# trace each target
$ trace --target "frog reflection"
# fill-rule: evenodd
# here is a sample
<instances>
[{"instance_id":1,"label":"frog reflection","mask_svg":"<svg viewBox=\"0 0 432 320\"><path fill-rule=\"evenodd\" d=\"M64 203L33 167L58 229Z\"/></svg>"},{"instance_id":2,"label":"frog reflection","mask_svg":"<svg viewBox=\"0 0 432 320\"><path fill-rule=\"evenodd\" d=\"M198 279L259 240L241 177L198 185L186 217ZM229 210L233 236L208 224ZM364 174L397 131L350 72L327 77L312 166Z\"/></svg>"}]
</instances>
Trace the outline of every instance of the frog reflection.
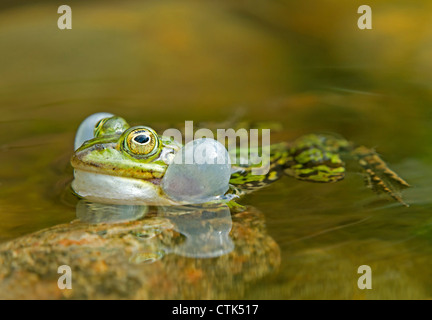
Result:
<instances>
[{"instance_id":1,"label":"frog reflection","mask_svg":"<svg viewBox=\"0 0 432 320\"><path fill-rule=\"evenodd\" d=\"M143 226L141 231L135 233L137 237L144 241L152 238L159 234L167 227L171 228L185 237L181 243L170 247L166 245L162 245L157 252L172 253L187 257L205 258L216 257L231 252L234 248L234 244L229 236L232 226L232 221L230 209L226 204L208 204L206 205L168 206L156 207L158 217L164 218L163 220L159 220L161 224L148 224ZM77 203L76 210L76 214L78 219L83 222L95 224L100 223L108 224L138 220L144 217L150 210L149 206L139 205L123 205L92 202L85 200L81 200ZM145 255L137 253L135 256L142 260ZM155 256L163 257L160 253ZM152 261L155 259L149 259L148 261Z\"/></svg>"},{"instance_id":2,"label":"frog reflection","mask_svg":"<svg viewBox=\"0 0 432 320\"><path fill-rule=\"evenodd\" d=\"M159 212L158 215L168 218L174 225L175 230L185 236L185 241L181 244L172 248L167 248L166 252L171 252L186 257L207 258L211 258L223 255L231 252L234 248L234 244L229 236L232 226L231 212L227 205L223 204L221 205L208 205L206 206L194 205L175 207L158 207Z\"/></svg>"}]
</instances>

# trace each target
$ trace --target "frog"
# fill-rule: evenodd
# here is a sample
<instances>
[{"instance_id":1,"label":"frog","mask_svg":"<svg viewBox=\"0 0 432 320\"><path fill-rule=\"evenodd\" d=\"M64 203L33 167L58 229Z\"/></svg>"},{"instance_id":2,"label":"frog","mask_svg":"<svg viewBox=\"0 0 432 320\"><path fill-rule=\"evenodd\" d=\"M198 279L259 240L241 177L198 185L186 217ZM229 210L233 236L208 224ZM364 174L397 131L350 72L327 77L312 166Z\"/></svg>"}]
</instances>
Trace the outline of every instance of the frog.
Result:
<instances>
[{"instance_id":1,"label":"frog","mask_svg":"<svg viewBox=\"0 0 432 320\"><path fill-rule=\"evenodd\" d=\"M79 197L97 201L126 202L132 201L139 204L154 205L186 205L189 199L176 200L166 194L162 186L162 180L174 157L184 145L170 137L160 135L149 126L130 126L124 118L108 113L98 113L82 123L75 139L75 150L71 159L71 164L74 169L73 191ZM321 183L333 183L343 180L347 171L346 162L353 161L365 178L366 185L377 193L384 193L397 202L405 206L409 206L402 198L401 191L411 186L387 165L375 150L349 141L337 134L310 133L302 136L291 142L284 141L272 144L270 148L268 171L261 174L254 173L253 169L262 164L240 163L232 163L227 192L216 196L212 201L224 201L235 207L238 198L272 184L284 176L289 176L302 181ZM88 132L83 136L84 126ZM240 153L240 147L233 152Z\"/></svg>"}]
</instances>

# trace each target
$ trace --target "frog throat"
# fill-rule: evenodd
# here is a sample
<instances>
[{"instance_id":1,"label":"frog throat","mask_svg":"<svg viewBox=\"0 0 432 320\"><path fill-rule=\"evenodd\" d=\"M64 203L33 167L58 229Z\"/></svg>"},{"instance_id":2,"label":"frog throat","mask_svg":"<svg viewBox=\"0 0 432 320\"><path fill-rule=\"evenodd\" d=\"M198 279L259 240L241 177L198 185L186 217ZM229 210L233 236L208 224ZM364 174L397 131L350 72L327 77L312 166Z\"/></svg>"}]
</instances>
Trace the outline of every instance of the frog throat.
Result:
<instances>
[{"instance_id":1,"label":"frog throat","mask_svg":"<svg viewBox=\"0 0 432 320\"><path fill-rule=\"evenodd\" d=\"M124 204L161 205L178 205L179 203L167 198L159 184L155 183L156 181L151 181L140 179L103 174L74 169L74 176L75 178L72 183L72 187L76 194L89 200L104 202L104 200L109 199L111 203Z\"/></svg>"}]
</instances>

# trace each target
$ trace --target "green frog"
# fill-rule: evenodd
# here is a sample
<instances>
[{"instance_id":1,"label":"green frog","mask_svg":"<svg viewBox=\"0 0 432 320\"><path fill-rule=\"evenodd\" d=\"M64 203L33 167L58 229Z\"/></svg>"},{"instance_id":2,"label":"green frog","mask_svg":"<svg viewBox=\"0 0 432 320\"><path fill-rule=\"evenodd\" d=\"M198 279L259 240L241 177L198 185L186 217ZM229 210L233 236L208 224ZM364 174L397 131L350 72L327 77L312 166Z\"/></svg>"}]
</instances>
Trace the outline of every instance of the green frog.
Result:
<instances>
[{"instance_id":1,"label":"green frog","mask_svg":"<svg viewBox=\"0 0 432 320\"><path fill-rule=\"evenodd\" d=\"M124 118L107 113L94 114L91 120L84 121L79 130L75 141L75 151L71 160L74 171L74 180L71 187L78 196L95 201L115 203L134 203L150 205L183 205L188 203L187 199L177 200L167 195L163 190L162 181L165 174L182 145L172 138L159 135L152 128L145 126L130 126ZM392 171L373 149L357 145L337 135L323 134L307 134L290 143L284 142L270 145L269 170L261 175L253 174L252 169L258 165L232 163L228 192L219 195L212 200L231 202L236 198L266 186L276 181L284 175L290 176L303 181L326 183L333 183L343 179L346 171L345 162L350 160L355 162L363 173L370 188L377 193L385 193L403 205L408 206L401 197L401 190L410 186L407 182Z\"/></svg>"}]
</instances>

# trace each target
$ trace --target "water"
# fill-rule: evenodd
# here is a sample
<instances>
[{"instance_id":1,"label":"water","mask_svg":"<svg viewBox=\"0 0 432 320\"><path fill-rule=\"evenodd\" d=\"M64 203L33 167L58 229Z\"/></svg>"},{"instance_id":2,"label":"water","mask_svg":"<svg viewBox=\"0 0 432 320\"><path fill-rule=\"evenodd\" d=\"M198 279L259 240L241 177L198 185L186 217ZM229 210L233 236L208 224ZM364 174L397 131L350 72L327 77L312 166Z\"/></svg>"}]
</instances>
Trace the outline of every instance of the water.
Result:
<instances>
[{"instance_id":1,"label":"water","mask_svg":"<svg viewBox=\"0 0 432 320\"><path fill-rule=\"evenodd\" d=\"M246 110L244 121L278 122L283 129L272 131L271 141L291 140L309 132L336 132L357 143L376 148L389 165L413 186L402 194L411 207L407 208L368 191L360 174L349 173L344 181L333 184L311 184L286 177L272 185L243 199L241 203L250 206L249 216L233 216L230 235L237 249L251 247L261 254L235 256L228 254L212 259L186 257L172 253L164 256L150 243L147 251L138 256L115 256L122 262L113 270L108 261L91 264L91 280L74 290L77 295L114 297L308 299L330 298L357 299L431 298L432 222L431 214L432 142L430 35L430 3L425 1L419 6L378 1L372 8L374 17L373 30L361 31L356 28L357 8L354 4L310 1L294 4L282 2L264 4L196 3L155 2L95 3L76 2L73 6L73 30L61 31L56 28L57 7L48 1L3 9L0 13L0 227L0 241L4 243L59 224L57 231L68 232L69 222L76 219L76 202L67 191L73 173L68 161L73 151L75 130L84 118L94 112L110 112L125 117L130 124L150 125L157 130L183 125L185 120L202 121L226 121L240 109ZM62 293L50 291L57 281L56 273L48 282L23 278L19 285L38 287L39 297L62 297ZM371 266L373 287L370 291L357 288L359 265ZM101 288L96 283L108 272L127 274L130 280L110 282ZM84 269L86 252L78 247L65 252L83 259ZM150 213L141 221L159 223L161 216ZM168 239L175 244L185 239L171 233ZM257 239L265 239L267 250L260 251ZM158 285L153 287L139 286L145 280ZM241 269L247 258L253 268ZM147 261L144 266L129 261ZM183 266L178 272L171 266Z\"/></svg>"}]
</instances>

